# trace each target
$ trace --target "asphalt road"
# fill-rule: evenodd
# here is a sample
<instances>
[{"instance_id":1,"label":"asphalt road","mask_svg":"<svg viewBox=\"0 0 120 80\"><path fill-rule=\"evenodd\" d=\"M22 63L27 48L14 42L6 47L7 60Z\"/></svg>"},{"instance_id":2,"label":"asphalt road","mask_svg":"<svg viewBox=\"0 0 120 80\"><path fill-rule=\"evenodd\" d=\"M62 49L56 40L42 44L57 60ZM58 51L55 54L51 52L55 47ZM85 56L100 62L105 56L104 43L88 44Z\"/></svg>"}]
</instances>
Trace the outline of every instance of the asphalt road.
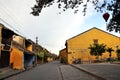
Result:
<instances>
[{"instance_id":1,"label":"asphalt road","mask_svg":"<svg viewBox=\"0 0 120 80\"><path fill-rule=\"evenodd\" d=\"M70 65L60 64L60 62L58 61L54 61L46 64L40 65L39 65L36 67L32 69L31 69L28 71L23 72L14 76L10 77L4 80L99 80L93 76L90 75L71 66Z\"/></svg>"},{"instance_id":2,"label":"asphalt road","mask_svg":"<svg viewBox=\"0 0 120 80\"><path fill-rule=\"evenodd\" d=\"M59 67L61 64L57 61L53 61L55 62L46 63L48 64L39 65L36 67L28 71L22 73L6 79L4 80L62 80L61 77L59 70L60 72Z\"/></svg>"},{"instance_id":3,"label":"asphalt road","mask_svg":"<svg viewBox=\"0 0 120 80\"><path fill-rule=\"evenodd\" d=\"M63 80L101 80L97 78L96 77L91 75L87 73L77 69L71 66L67 65L63 65L61 66L60 66L63 77Z\"/></svg>"}]
</instances>

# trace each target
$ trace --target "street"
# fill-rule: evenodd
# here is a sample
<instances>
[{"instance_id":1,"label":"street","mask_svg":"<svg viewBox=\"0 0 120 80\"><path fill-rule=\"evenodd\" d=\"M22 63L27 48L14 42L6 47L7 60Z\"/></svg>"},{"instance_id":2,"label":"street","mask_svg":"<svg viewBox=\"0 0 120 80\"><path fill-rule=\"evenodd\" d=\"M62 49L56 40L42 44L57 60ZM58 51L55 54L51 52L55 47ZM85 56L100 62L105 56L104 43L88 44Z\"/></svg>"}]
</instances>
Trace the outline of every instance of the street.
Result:
<instances>
[{"instance_id":1,"label":"street","mask_svg":"<svg viewBox=\"0 0 120 80\"><path fill-rule=\"evenodd\" d=\"M97 78L96 77L89 74L87 74L87 73L72 67L73 66L66 65L62 65L61 67L60 65L62 73L64 80L101 80Z\"/></svg>"},{"instance_id":2,"label":"street","mask_svg":"<svg viewBox=\"0 0 120 80\"><path fill-rule=\"evenodd\" d=\"M8 78L4 80L90 80L88 79L95 80L99 80L93 76L90 75L75 68L69 65L60 64L60 62L58 61L55 61L41 65L38 65L38 66L34 68L24 72Z\"/></svg>"},{"instance_id":3,"label":"street","mask_svg":"<svg viewBox=\"0 0 120 80\"><path fill-rule=\"evenodd\" d=\"M56 62L51 62L46 64L40 65L39 65L36 67L28 71L22 73L14 76L7 79L5 80L61 80L60 77L61 79L59 71L59 65L60 65L58 61L54 61Z\"/></svg>"}]
</instances>

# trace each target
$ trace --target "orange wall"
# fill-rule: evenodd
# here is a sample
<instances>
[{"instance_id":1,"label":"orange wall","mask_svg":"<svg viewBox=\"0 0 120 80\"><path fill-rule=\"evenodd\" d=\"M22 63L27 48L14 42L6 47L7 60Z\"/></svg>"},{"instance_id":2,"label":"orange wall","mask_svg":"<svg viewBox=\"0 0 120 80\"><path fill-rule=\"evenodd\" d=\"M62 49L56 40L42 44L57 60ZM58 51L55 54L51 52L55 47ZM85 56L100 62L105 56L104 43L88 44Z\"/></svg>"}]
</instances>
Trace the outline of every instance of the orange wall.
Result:
<instances>
[{"instance_id":1,"label":"orange wall","mask_svg":"<svg viewBox=\"0 0 120 80\"><path fill-rule=\"evenodd\" d=\"M60 56L60 60L64 60L62 59L66 60L63 62L67 63L67 56L66 49L62 49L64 50L61 50L59 56Z\"/></svg>"},{"instance_id":2,"label":"orange wall","mask_svg":"<svg viewBox=\"0 0 120 80\"><path fill-rule=\"evenodd\" d=\"M13 63L13 69L23 69L23 65L24 65L23 61L24 55L22 51L14 47L12 47L12 50L10 54L10 64Z\"/></svg>"}]
</instances>

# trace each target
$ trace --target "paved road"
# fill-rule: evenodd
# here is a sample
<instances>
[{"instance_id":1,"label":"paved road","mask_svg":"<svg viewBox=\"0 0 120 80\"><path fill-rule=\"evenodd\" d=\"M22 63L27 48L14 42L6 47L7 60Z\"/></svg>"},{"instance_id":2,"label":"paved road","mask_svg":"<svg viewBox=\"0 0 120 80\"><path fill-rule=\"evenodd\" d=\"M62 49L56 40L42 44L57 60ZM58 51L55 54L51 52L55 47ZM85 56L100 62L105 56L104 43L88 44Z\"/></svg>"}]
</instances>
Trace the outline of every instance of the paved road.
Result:
<instances>
[{"instance_id":1,"label":"paved road","mask_svg":"<svg viewBox=\"0 0 120 80\"><path fill-rule=\"evenodd\" d=\"M103 78L107 80L120 80L120 64L116 64L104 63L99 63L95 64L81 64L73 65L83 70L90 72Z\"/></svg>"},{"instance_id":2,"label":"paved road","mask_svg":"<svg viewBox=\"0 0 120 80\"><path fill-rule=\"evenodd\" d=\"M64 65L60 66L62 72L63 78L63 80L101 80L97 78L96 77L84 72L73 67L68 65Z\"/></svg>"},{"instance_id":3,"label":"paved road","mask_svg":"<svg viewBox=\"0 0 120 80\"><path fill-rule=\"evenodd\" d=\"M71 66L69 65L60 64L59 61L53 61L55 62L51 62L46 64L40 65L30 70L19 74L9 78L5 79L6 80L99 80L93 76L90 75Z\"/></svg>"},{"instance_id":4,"label":"paved road","mask_svg":"<svg viewBox=\"0 0 120 80\"><path fill-rule=\"evenodd\" d=\"M55 62L52 62L38 66L34 68L33 69L22 73L12 77L5 79L6 80L62 80L61 77L59 70L60 63L57 61L53 61Z\"/></svg>"}]
</instances>

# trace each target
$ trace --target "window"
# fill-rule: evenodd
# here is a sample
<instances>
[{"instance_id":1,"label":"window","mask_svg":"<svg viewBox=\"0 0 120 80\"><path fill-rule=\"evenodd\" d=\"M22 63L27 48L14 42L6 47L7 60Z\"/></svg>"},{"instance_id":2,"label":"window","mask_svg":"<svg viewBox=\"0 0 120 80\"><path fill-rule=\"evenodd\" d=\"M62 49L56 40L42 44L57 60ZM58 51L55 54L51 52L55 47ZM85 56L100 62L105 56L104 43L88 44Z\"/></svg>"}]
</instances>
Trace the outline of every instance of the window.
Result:
<instances>
[{"instance_id":1,"label":"window","mask_svg":"<svg viewBox=\"0 0 120 80\"><path fill-rule=\"evenodd\" d=\"M98 44L98 39L94 39L93 42L94 40L94 44Z\"/></svg>"}]
</instances>

